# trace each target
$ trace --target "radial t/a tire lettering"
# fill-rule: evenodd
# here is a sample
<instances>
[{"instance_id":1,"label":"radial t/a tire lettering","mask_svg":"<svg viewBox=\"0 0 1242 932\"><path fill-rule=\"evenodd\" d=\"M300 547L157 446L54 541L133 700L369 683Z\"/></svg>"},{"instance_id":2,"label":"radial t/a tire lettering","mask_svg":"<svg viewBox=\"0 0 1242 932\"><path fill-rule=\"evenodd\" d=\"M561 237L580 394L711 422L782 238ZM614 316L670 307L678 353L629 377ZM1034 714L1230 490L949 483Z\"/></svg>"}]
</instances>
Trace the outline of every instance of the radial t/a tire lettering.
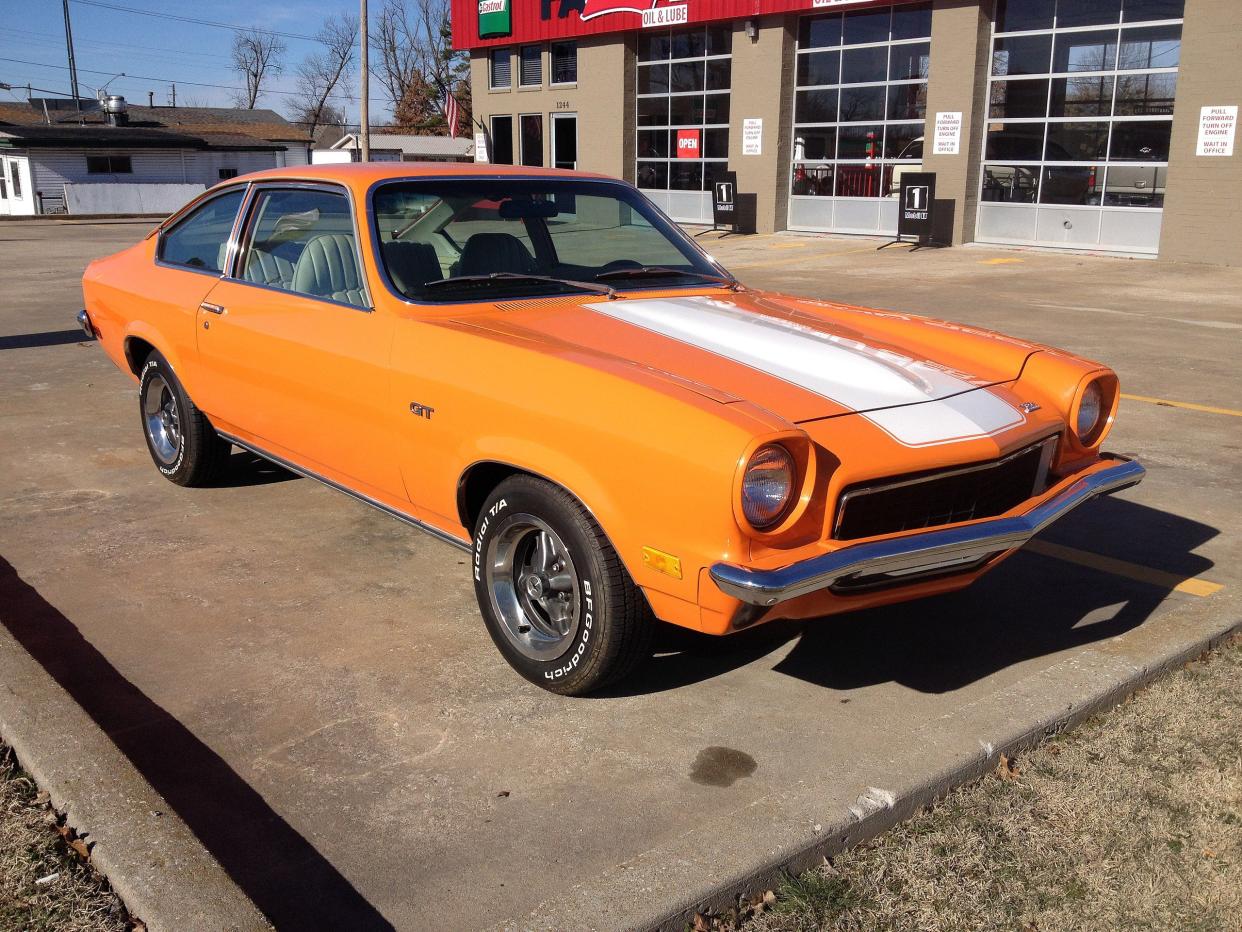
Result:
<instances>
[{"instance_id":1,"label":"radial t/a tire lettering","mask_svg":"<svg viewBox=\"0 0 1242 932\"><path fill-rule=\"evenodd\" d=\"M220 437L205 415L195 406L166 360L158 351L153 351L146 359L140 371L139 404L141 422L148 449L157 468L170 481L183 486L197 486L210 483L222 472L231 450L231 444Z\"/></svg>"},{"instance_id":2,"label":"radial t/a tire lettering","mask_svg":"<svg viewBox=\"0 0 1242 932\"><path fill-rule=\"evenodd\" d=\"M505 479L487 498L476 521L473 540L472 570L478 603L488 631L504 657L524 677L550 691L565 695L585 695L629 674L648 655L655 621L645 598L631 579L597 522L570 493L549 482L526 474Z\"/></svg>"}]
</instances>

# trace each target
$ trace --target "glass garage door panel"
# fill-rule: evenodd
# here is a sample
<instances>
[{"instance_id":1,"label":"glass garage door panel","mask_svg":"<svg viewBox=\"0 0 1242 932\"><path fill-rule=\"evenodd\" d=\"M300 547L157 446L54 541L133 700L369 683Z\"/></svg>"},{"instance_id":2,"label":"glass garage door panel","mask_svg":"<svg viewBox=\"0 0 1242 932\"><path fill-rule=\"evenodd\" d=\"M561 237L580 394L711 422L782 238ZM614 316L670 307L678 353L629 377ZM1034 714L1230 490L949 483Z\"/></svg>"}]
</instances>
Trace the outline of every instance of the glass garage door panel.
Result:
<instances>
[{"instance_id":1,"label":"glass garage door panel","mask_svg":"<svg viewBox=\"0 0 1242 932\"><path fill-rule=\"evenodd\" d=\"M791 229L864 234L894 234L897 220L896 198L902 172L918 170L921 166L930 56L931 4L924 2L893 7L804 16L800 21L796 57L789 225Z\"/></svg>"},{"instance_id":2,"label":"glass garage door panel","mask_svg":"<svg viewBox=\"0 0 1242 932\"><path fill-rule=\"evenodd\" d=\"M676 221L698 223L711 223L711 193L716 176L727 168L729 141L732 31L730 24L715 24L674 31L645 31L638 37L635 111L636 131L635 181L638 187Z\"/></svg>"},{"instance_id":3,"label":"glass garage door panel","mask_svg":"<svg viewBox=\"0 0 1242 932\"><path fill-rule=\"evenodd\" d=\"M1105 3L1085 3L1080 0L999 0L994 24L976 240L990 242L1087 248L1155 254L1158 250L1180 56L1184 0L1109 0Z\"/></svg>"}]
</instances>

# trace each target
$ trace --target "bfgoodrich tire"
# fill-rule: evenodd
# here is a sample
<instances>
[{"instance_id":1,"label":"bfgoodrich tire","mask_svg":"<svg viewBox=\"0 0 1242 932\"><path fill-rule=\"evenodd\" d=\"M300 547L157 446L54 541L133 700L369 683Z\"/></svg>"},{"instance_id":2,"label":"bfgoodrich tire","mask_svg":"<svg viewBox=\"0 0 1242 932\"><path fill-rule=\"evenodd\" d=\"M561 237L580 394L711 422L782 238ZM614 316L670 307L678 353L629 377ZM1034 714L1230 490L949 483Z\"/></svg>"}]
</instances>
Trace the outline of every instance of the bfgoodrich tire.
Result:
<instances>
[{"instance_id":1,"label":"bfgoodrich tire","mask_svg":"<svg viewBox=\"0 0 1242 932\"><path fill-rule=\"evenodd\" d=\"M170 481L183 486L207 485L223 471L231 449L231 444L219 437L207 418L191 401L165 359L158 351L153 351L146 359L140 371L139 404L141 422L148 449L157 468Z\"/></svg>"},{"instance_id":2,"label":"bfgoodrich tire","mask_svg":"<svg viewBox=\"0 0 1242 932\"><path fill-rule=\"evenodd\" d=\"M522 474L505 480L488 497L475 524L473 543L473 571L476 595L488 632L510 665L529 680L550 691L565 695L584 695L627 676L649 652L654 621L648 605L595 520L568 492L546 481Z\"/></svg>"}]
</instances>

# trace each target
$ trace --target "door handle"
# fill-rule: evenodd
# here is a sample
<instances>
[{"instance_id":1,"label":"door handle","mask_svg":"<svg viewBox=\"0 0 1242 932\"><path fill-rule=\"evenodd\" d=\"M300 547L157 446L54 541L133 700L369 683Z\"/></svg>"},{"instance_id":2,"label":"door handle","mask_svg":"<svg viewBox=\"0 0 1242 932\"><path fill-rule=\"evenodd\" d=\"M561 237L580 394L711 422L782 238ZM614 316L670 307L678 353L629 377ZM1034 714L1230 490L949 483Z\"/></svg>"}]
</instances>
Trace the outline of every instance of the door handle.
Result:
<instances>
[{"instance_id":1,"label":"door handle","mask_svg":"<svg viewBox=\"0 0 1242 932\"><path fill-rule=\"evenodd\" d=\"M221 315L225 313L225 309L223 306L206 302L202 302L200 305L200 309L209 313Z\"/></svg>"}]
</instances>

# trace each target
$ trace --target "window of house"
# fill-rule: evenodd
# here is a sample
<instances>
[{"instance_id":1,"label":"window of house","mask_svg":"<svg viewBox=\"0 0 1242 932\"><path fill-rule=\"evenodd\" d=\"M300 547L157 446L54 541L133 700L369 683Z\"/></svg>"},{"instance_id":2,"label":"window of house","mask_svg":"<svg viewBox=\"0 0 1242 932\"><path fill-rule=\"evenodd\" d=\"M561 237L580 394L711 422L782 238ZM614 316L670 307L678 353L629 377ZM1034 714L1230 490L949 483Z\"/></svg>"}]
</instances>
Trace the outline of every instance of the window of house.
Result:
<instances>
[{"instance_id":1,"label":"window of house","mask_svg":"<svg viewBox=\"0 0 1242 932\"><path fill-rule=\"evenodd\" d=\"M514 150L513 119L512 115L493 115L491 119L492 151L491 156L492 162L496 164L514 164Z\"/></svg>"},{"instance_id":2,"label":"window of house","mask_svg":"<svg viewBox=\"0 0 1242 932\"><path fill-rule=\"evenodd\" d=\"M551 47L551 84L571 84L577 82L577 49L576 42L552 42Z\"/></svg>"},{"instance_id":3,"label":"window of house","mask_svg":"<svg viewBox=\"0 0 1242 932\"><path fill-rule=\"evenodd\" d=\"M132 174L132 164L130 156L106 155L104 156L86 156L87 172L90 174Z\"/></svg>"},{"instance_id":4,"label":"window of house","mask_svg":"<svg viewBox=\"0 0 1242 932\"><path fill-rule=\"evenodd\" d=\"M489 85L491 89L511 89L511 49L507 48L500 49L494 49L489 52Z\"/></svg>"},{"instance_id":5,"label":"window of house","mask_svg":"<svg viewBox=\"0 0 1242 932\"><path fill-rule=\"evenodd\" d=\"M542 48L536 44L521 47L520 58L519 85L525 87L542 85Z\"/></svg>"},{"instance_id":6,"label":"window of house","mask_svg":"<svg viewBox=\"0 0 1242 932\"><path fill-rule=\"evenodd\" d=\"M312 189L261 190L255 200L239 276L240 280L285 290L304 296L364 307L366 302L349 203L345 195L336 191Z\"/></svg>"},{"instance_id":7,"label":"window of house","mask_svg":"<svg viewBox=\"0 0 1242 932\"><path fill-rule=\"evenodd\" d=\"M21 199L23 195L22 196L21 176L18 164L15 162L10 162L10 166L12 183L12 195L14 199Z\"/></svg>"},{"instance_id":8,"label":"window of house","mask_svg":"<svg viewBox=\"0 0 1242 932\"><path fill-rule=\"evenodd\" d=\"M213 198L192 211L168 230L161 234L158 255L162 262L197 270L218 273L222 271L225 261L228 241L245 192L240 187Z\"/></svg>"},{"instance_id":9,"label":"window of house","mask_svg":"<svg viewBox=\"0 0 1242 932\"><path fill-rule=\"evenodd\" d=\"M521 114L520 122L521 164L525 166L543 167L543 118L541 114Z\"/></svg>"},{"instance_id":10,"label":"window of house","mask_svg":"<svg viewBox=\"0 0 1242 932\"><path fill-rule=\"evenodd\" d=\"M238 176L239 172L237 168L220 168L218 171L218 176L219 180L227 180Z\"/></svg>"}]
</instances>

